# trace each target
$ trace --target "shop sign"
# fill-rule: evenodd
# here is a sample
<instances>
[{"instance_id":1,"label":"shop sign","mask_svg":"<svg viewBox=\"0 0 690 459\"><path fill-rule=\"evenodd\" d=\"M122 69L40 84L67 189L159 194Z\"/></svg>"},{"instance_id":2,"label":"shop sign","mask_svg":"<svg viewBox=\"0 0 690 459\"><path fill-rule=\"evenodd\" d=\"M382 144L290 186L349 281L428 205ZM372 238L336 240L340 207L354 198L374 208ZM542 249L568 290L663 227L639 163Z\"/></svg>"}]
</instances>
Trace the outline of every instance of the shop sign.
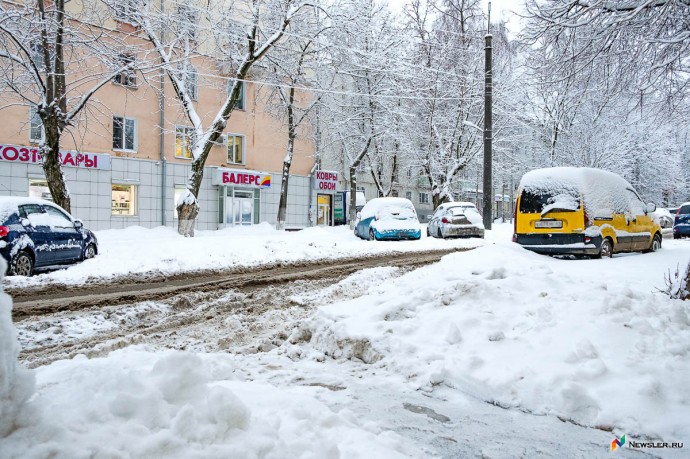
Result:
<instances>
[{"instance_id":1,"label":"shop sign","mask_svg":"<svg viewBox=\"0 0 690 459\"><path fill-rule=\"evenodd\" d=\"M75 151L61 150L59 153L60 162L62 166L67 166L88 169L95 169L108 170L111 168L110 163L110 155L79 152ZM0 144L0 161L14 162L28 164L43 164L43 157L37 147L31 147Z\"/></svg>"},{"instance_id":2,"label":"shop sign","mask_svg":"<svg viewBox=\"0 0 690 459\"><path fill-rule=\"evenodd\" d=\"M338 178L338 172L318 170L315 171L314 190L329 192L334 194L337 188Z\"/></svg>"},{"instance_id":3,"label":"shop sign","mask_svg":"<svg viewBox=\"0 0 690 459\"><path fill-rule=\"evenodd\" d=\"M337 223L343 222L344 224L345 219L344 206L343 199L345 194L341 192L336 194L334 200L334 221Z\"/></svg>"},{"instance_id":4,"label":"shop sign","mask_svg":"<svg viewBox=\"0 0 690 459\"><path fill-rule=\"evenodd\" d=\"M212 184L214 185L229 186L237 186L255 188L268 188L271 184L271 175L266 173L246 170L237 170L222 168L217 168L216 172L213 177Z\"/></svg>"}]
</instances>

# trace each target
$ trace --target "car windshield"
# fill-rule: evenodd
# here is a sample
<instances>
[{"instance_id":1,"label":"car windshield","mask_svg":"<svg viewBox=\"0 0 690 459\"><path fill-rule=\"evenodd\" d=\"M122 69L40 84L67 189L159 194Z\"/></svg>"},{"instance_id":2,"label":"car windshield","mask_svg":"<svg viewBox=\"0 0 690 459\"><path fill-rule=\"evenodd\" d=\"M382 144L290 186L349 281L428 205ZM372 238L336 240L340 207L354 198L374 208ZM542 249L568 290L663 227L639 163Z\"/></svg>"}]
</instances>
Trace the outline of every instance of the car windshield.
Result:
<instances>
[{"instance_id":1,"label":"car windshield","mask_svg":"<svg viewBox=\"0 0 690 459\"><path fill-rule=\"evenodd\" d=\"M580 209L580 202L579 195L575 190L566 188L556 189L537 189L533 188L528 190L523 190L520 201L520 212L525 213L539 213L543 215L549 212L573 212Z\"/></svg>"},{"instance_id":2,"label":"car windshield","mask_svg":"<svg viewBox=\"0 0 690 459\"><path fill-rule=\"evenodd\" d=\"M690 204L686 205L681 206L678 212L680 214L690 214Z\"/></svg>"}]
</instances>

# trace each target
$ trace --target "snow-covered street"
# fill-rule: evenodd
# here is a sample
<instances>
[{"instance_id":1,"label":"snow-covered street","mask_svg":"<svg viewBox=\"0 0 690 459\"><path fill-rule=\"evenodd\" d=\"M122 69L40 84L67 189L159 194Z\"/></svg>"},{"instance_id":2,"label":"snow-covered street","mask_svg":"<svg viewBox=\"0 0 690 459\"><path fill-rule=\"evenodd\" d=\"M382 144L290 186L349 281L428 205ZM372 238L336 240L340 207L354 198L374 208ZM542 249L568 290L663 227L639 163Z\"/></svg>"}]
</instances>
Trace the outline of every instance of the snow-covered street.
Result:
<instances>
[{"instance_id":1,"label":"snow-covered street","mask_svg":"<svg viewBox=\"0 0 690 459\"><path fill-rule=\"evenodd\" d=\"M450 246L478 246L473 250L447 255L438 263L411 271L390 267L371 268L348 276L335 284L286 288L289 304L252 315L231 308L207 323L181 324L179 331L90 358L82 355L16 374L16 351L3 341L2 431L11 432L0 444L7 457L310 457L603 457L610 454L610 441L625 434L629 444L614 453L623 457L682 457L681 450L632 448L630 442L683 442L690 438L690 391L686 383L690 374L690 310L687 303L664 296L665 274L687 264L690 254L689 241L666 240L657 253L620 255L600 260L557 259L533 254L510 242L512 226L505 223L487 232L486 240L435 240L387 243L360 241L342 227L281 234L266 227L261 235L211 233L195 239L179 239L159 228L155 243L141 236L146 230L109 231L98 234L103 252L95 259L64 270L27 279L2 281L15 288L60 282L76 284L96 269L106 278L129 270L175 272L192 244L194 257L185 268L206 269L225 259L225 266L265 259L279 245L276 255L283 262L318 256L345 257L379 251L429 249ZM91 315L88 321L65 323L60 333L75 336L103 326L108 320ZM149 254L137 269L117 247ZM11 334L8 308L3 299L1 334L6 342ZM228 291L226 296L239 304L267 301ZM23 343L46 332L21 325ZM132 307L133 315L163 306L152 303Z\"/></svg>"}]
</instances>

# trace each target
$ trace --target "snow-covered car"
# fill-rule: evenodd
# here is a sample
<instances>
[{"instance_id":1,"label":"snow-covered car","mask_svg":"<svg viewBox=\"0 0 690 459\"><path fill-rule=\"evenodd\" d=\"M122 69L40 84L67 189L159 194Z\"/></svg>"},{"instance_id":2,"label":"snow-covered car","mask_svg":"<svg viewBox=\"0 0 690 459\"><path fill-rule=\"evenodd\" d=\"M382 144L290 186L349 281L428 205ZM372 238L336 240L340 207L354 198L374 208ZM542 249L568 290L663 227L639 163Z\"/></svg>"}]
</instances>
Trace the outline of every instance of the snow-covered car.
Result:
<instances>
[{"instance_id":1,"label":"snow-covered car","mask_svg":"<svg viewBox=\"0 0 690 459\"><path fill-rule=\"evenodd\" d=\"M7 262L9 274L30 276L34 271L77 262L94 257L98 252L97 239L91 231L85 228L80 220L74 218L60 207L43 199L1 196L0 201L0 254Z\"/></svg>"},{"instance_id":2,"label":"snow-covered car","mask_svg":"<svg viewBox=\"0 0 690 459\"><path fill-rule=\"evenodd\" d=\"M459 237L478 237L483 238L485 230L482 217L474 204L470 202L451 202L442 204L436 209L429 222L427 229L427 236L431 236L440 238Z\"/></svg>"},{"instance_id":3,"label":"snow-covered car","mask_svg":"<svg viewBox=\"0 0 690 459\"><path fill-rule=\"evenodd\" d=\"M673 235L674 239L680 239L681 237L685 237L690 236L690 202L686 202L679 207L675 216L673 228Z\"/></svg>"},{"instance_id":4,"label":"snow-covered car","mask_svg":"<svg viewBox=\"0 0 690 459\"><path fill-rule=\"evenodd\" d=\"M354 232L360 238L371 240L384 240L421 239L421 227L414 206L409 199L394 197L386 197L384 198L376 198L366 203L358 214Z\"/></svg>"},{"instance_id":5,"label":"snow-covered car","mask_svg":"<svg viewBox=\"0 0 690 459\"><path fill-rule=\"evenodd\" d=\"M650 215L659 225L663 229L668 228L672 228L674 221L674 216L669 210L665 208L658 207L654 212L650 213Z\"/></svg>"}]
</instances>

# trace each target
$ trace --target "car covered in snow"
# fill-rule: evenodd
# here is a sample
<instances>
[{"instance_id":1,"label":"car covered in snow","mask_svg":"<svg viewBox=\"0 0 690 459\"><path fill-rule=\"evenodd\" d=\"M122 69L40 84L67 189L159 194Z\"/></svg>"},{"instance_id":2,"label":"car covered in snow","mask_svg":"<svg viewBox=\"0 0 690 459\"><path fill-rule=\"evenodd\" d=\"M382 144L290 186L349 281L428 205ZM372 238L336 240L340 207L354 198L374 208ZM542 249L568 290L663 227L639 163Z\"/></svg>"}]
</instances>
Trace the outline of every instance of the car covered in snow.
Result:
<instances>
[{"instance_id":1,"label":"car covered in snow","mask_svg":"<svg viewBox=\"0 0 690 459\"><path fill-rule=\"evenodd\" d=\"M74 218L62 208L48 201L34 198L13 197L1 196L0 201L0 254L7 262L9 274L28 276L39 270L77 262L94 257L98 252L97 239L91 231L85 228L80 220Z\"/></svg>"},{"instance_id":2,"label":"car covered in snow","mask_svg":"<svg viewBox=\"0 0 690 459\"><path fill-rule=\"evenodd\" d=\"M675 215L673 227L673 235L674 239L678 239L682 237L686 237L690 236L690 202L686 202L679 207Z\"/></svg>"},{"instance_id":3,"label":"car covered in snow","mask_svg":"<svg viewBox=\"0 0 690 459\"><path fill-rule=\"evenodd\" d=\"M657 207L655 211L650 214L653 219L657 222L662 229L672 228L674 221L674 216L669 210L665 208Z\"/></svg>"},{"instance_id":4,"label":"car covered in snow","mask_svg":"<svg viewBox=\"0 0 690 459\"><path fill-rule=\"evenodd\" d=\"M449 202L442 204L436 209L428 223L427 232L427 236L442 238L459 237L478 237L483 238L485 230L482 217L474 203L468 202Z\"/></svg>"},{"instance_id":5,"label":"car covered in snow","mask_svg":"<svg viewBox=\"0 0 690 459\"><path fill-rule=\"evenodd\" d=\"M614 173L594 168L555 167L530 171L523 176L519 186L515 212L513 240L529 250L539 253L557 255L567 254L611 257L614 253L638 251L655 251L661 247L662 236L659 224L649 215L657 209L653 203L645 204L628 181Z\"/></svg>"},{"instance_id":6,"label":"car covered in snow","mask_svg":"<svg viewBox=\"0 0 690 459\"><path fill-rule=\"evenodd\" d=\"M409 199L394 197L385 197L383 198L376 198L366 203L358 214L354 232L356 236L369 240L384 240L421 239L421 227L414 206Z\"/></svg>"}]
</instances>

